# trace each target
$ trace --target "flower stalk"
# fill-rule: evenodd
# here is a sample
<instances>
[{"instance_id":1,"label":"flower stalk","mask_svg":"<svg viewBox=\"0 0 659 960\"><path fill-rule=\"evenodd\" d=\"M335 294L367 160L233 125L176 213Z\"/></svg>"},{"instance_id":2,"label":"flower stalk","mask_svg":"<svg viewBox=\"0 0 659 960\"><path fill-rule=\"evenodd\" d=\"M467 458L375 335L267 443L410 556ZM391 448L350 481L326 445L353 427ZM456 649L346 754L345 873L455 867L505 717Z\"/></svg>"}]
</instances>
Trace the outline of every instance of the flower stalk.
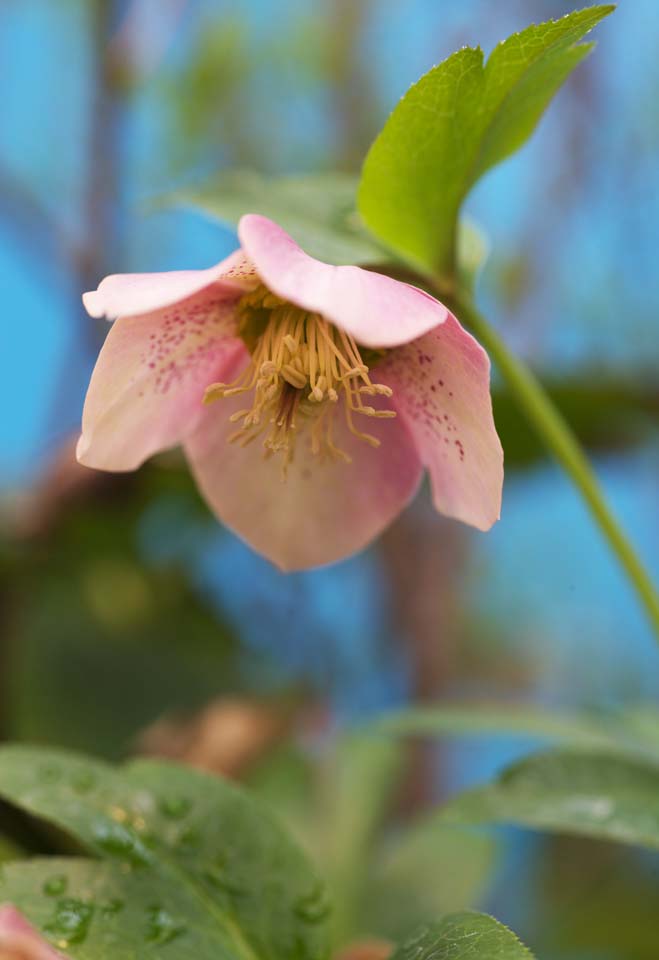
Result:
<instances>
[{"instance_id":1,"label":"flower stalk","mask_svg":"<svg viewBox=\"0 0 659 960\"><path fill-rule=\"evenodd\" d=\"M527 418L578 490L634 589L645 610L659 643L659 593L634 548L611 511L592 467L576 437L539 382L525 363L512 354L498 333L467 299L448 300L445 296L444 301L478 338L496 364Z\"/></svg>"}]
</instances>

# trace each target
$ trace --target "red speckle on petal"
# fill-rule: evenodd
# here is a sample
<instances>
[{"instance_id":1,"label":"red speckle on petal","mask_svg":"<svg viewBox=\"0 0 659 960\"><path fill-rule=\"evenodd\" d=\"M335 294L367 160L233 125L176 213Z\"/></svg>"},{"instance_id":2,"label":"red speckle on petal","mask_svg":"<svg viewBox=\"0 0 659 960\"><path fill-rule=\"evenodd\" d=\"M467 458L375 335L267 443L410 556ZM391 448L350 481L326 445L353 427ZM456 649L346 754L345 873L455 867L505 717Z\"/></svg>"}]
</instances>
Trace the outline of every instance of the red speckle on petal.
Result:
<instances>
[{"instance_id":1,"label":"red speckle on petal","mask_svg":"<svg viewBox=\"0 0 659 960\"><path fill-rule=\"evenodd\" d=\"M232 337L235 325L233 300L222 299L211 289L206 295L194 297L161 311L159 330L149 335L142 361L155 375L151 382L155 393L165 394L189 377L203 378L203 370L208 369L210 383L211 373L217 363L218 356L226 349L228 338Z\"/></svg>"},{"instance_id":2,"label":"red speckle on petal","mask_svg":"<svg viewBox=\"0 0 659 960\"><path fill-rule=\"evenodd\" d=\"M414 422L416 429L426 435L431 444L441 445L441 457L450 461L463 462L466 454L463 441L457 438L461 412L455 405L454 391L447 388L447 375L450 371L440 353L431 352L425 344L414 343L398 349L391 350L379 367L384 382L387 382L387 371L391 371L394 394L410 419Z\"/></svg>"}]
</instances>

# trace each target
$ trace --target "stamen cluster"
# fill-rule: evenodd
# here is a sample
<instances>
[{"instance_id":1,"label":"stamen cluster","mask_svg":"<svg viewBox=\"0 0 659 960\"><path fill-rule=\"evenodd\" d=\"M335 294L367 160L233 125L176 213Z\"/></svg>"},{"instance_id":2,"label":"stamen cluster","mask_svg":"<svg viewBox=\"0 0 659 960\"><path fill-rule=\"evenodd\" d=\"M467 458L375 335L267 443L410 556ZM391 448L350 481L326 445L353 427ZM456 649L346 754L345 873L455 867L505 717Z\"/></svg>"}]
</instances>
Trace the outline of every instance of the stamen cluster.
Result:
<instances>
[{"instance_id":1,"label":"stamen cluster","mask_svg":"<svg viewBox=\"0 0 659 960\"><path fill-rule=\"evenodd\" d=\"M351 457L335 443L333 437L333 421L336 408L342 408L349 432L375 448L381 443L377 438L358 429L353 422L354 413L373 418L391 418L397 416L394 410L380 410L363 403L363 396L392 396L389 386L372 382L364 357L379 356L375 351L361 351L353 338L316 313L310 313L278 297L261 285L243 297L238 306L239 334L251 352L251 362L232 384L214 383L207 388L204 400L208 402L245 393L253 393L252 405L236 412L229 419L241 425L228 439L243 446L262 436L266 458L278 453L282 454L284 473L293 460L297 438L305 426L309 428L311 452L322 460L341 460L350 464Z\"/></svg>"}]
</instances>

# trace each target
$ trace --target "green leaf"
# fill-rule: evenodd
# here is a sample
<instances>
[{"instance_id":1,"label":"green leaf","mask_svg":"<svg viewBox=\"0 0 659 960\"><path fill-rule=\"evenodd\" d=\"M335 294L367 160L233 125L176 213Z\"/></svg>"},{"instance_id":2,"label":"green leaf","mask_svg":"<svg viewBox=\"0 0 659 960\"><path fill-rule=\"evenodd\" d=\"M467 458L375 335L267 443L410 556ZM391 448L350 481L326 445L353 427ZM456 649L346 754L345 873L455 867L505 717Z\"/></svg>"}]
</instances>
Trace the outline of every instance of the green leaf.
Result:
<instances>
[{"instance_id":1,"label":"green leaf","mask_svg":"<svg viewBox=\"0 0 659 960\"><path fill-rule=\"evenodd\" d=\"M207 216L234 227L245 213L253 212L268 216L286 229L308 254L329 263L383 265L392 262L392 252L378 242L365 228L356 209L358 178L345 174L319 174L302 176L268 177L246 170L236 170L222 173L200 190L185 191L173 198L178 205L191 206ZM460 275L465 288L472 289L489 252L488 241L481 228L468 218L460 223L458 234L458 258Z\"/></svg>"},{"instance_id":2,"label":"green leaf","mask_svg":"<svg viewBox=\"0 0 659 960\"><path fill-rule=\"evenodd\" d=\"M655 436L659 420L659 392L655 383L638 378L634 383L628 378L585 371L578 376L559 378L543 375L543 381L552 401L570 424L580 441L591 451L616 451L643 443L651 436ZM494 384L493 400L497 429L506 453L506 467L526 467L537 463L548 455L547 448L533 430L512 393L503 383Z\"/></svg>"},{"instance_id":3,"label":"green leaf","mask_svg":"<svg viewBox=\"0 0 659 960\"><path fill-rule=\"evenodd\" d=\"M489 833L458 828L441 824L434 815L423 817L389 837L371 869L369 892L362 911L362 929L394 941L408 934L430 917L473 907L478 901L495 862L496 841Z\"/></svg>"},{"instance_id":4,"label":"green leaf","mask_svg":"<svg viewBox=\"0 0 659 960\"><path fill-rule=\"evenodd\" d=\"M529 706L500 707L474 704L404 709L381 717L374 726L378 732L399 736L480 735L519 735L567 741L571 748L589 749L603 747L624 754L659 758L659 712L649 707L621 714L597 714L550 711L539 707Z\"/></svg>"},{"instance_id":5,"label":"green leaf","mask_svg":"<svg viewBox=\"0 0 659 960\"><path fill-rule=\"evenodd\" d=\"M377 834L391 801L392 789L400 775L402 759L400 745L384 738L365 735L353 735L342 738L328 764L320 771L325 783L325 790L320 803L320 825L324 848L320 856L330 883L334 908L332 920L332 938L335 945L343 944L363 932L363 909L371 893L369 863Z\"/></svg>"},{"instance_id":6,"label":"green leaf","mask_svg":"<svg viewBox=\"0 0 659 960\"><path fill-rule=\"evenodd\" d=\"M216 930L216 945L203 956L277 960L317 960L327 954L326 917L329 911L325 890L301 854L262 805L240 789L220 779L165 763L141 760L119 769L71 753L24 747L6 747L0 750L0 796L30 813L55 825L77 839L88 852L115 862L130 884L136 875L147 877L148 882L194 901L205 917L205 925ZM74 957L88 958L98 954L71 951ZM218 953L220 943L228 945Z\"/></svg>"},{"instance_id":7,"label":"green leaf","mask_svg":"<svg viewBox=\"0 0 659 960\"><path fill-rule=\"evenodd\" d=\"M156 959L176 957L187 960L251 960L256 955L239 947L194 892L184 885L177 886L150 871L126 873L118 864L71 858L41 858L5 865L0 876L0 900L13 902L49 940L75 960L132 960L146 956Z\"/></svg>"},{"instance_id":8,"label":"green leaf","mask_svg":"<svg viewBox=\"0 0 659 960\"><path fill-rule=\"evenodd\" d=\"M490 916L474 912L464 912L448 915L439 921L422 928L393 953L391 960L532 960L533 955L508 928Z\"/></svg>"},{"instance_id":9,"label":"green leaf","mask_svg":"<svg viewBox=\"0 0 659 960\"><path fill-rule=\"evenodd\" d=\"M461 204L473 185L486 171L520 147L532 133L548 103L569 74L593 48L591 44L577 45L584 35L615 8L611 5L591 7L568 15L559 20L532 26L500 43L484 66L481 49L463 48L423 76L400 101L366 156L359 193L359 208L366 223L381 240L415 266L450 282L455 275L456 229Z\"/></svg>"},{"instance_id":10,"label":"green leaf","mask_svg":"<svg viewBox=\"0 0 659 960\"><path fill-rule=\"evenodd\" d=\"M287 230L307 253L324 261L337 264L379 263L389 260L390 256L365 229L355 209L356 177L338 174L324 174L267 178L250 171L230 171L221 174L201 190L187 191L174 198L180 204L189 205L232 226L246 213L259 213L274 220Z\"/></svg>"},{"instance_id":11,"label":"green leaf","mask_svg":"<svg viewBox=\"0 0 659 960\"><path fill-rule=\"evenodd\" d=\"M497 821L557 832L583 835L659 849L659 764L655 761L616 755L610 752L589 754L555 751L525 759L504 771L494 783L467 792L452 800L440 813L440 822L470 824Z\"/></svg>"}]
</instances>

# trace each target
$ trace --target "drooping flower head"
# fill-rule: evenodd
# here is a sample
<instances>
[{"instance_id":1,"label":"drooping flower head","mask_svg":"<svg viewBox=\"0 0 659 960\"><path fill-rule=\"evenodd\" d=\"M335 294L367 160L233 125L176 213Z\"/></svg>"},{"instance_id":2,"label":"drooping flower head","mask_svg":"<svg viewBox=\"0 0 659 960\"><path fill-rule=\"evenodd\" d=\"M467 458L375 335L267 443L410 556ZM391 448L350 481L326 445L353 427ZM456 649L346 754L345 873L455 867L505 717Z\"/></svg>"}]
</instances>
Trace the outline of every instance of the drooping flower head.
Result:
<instances>
[{"instance_id":1,"label":"drooping flower head","mask_svg":"<svg viewBox=\"0 0 659 960\"><path fill-rule=\"evenodd\" d=\"M492 418L488 356L443 305L420 289L359 267L327 265L307 255L281 227L262 216L246 215L239 223L240 250L210 270L109 277L83 299L90 315L115 319L93 373L85 404L77 458L87 466L117 471L134 469L153 453L181 443L201 490L217 517L283 569L305 568L341 559L371 541L413 497L425 467L429 472L436 509L485 530L499 517L503 456Z\"/></svg>"}]
</instances>

